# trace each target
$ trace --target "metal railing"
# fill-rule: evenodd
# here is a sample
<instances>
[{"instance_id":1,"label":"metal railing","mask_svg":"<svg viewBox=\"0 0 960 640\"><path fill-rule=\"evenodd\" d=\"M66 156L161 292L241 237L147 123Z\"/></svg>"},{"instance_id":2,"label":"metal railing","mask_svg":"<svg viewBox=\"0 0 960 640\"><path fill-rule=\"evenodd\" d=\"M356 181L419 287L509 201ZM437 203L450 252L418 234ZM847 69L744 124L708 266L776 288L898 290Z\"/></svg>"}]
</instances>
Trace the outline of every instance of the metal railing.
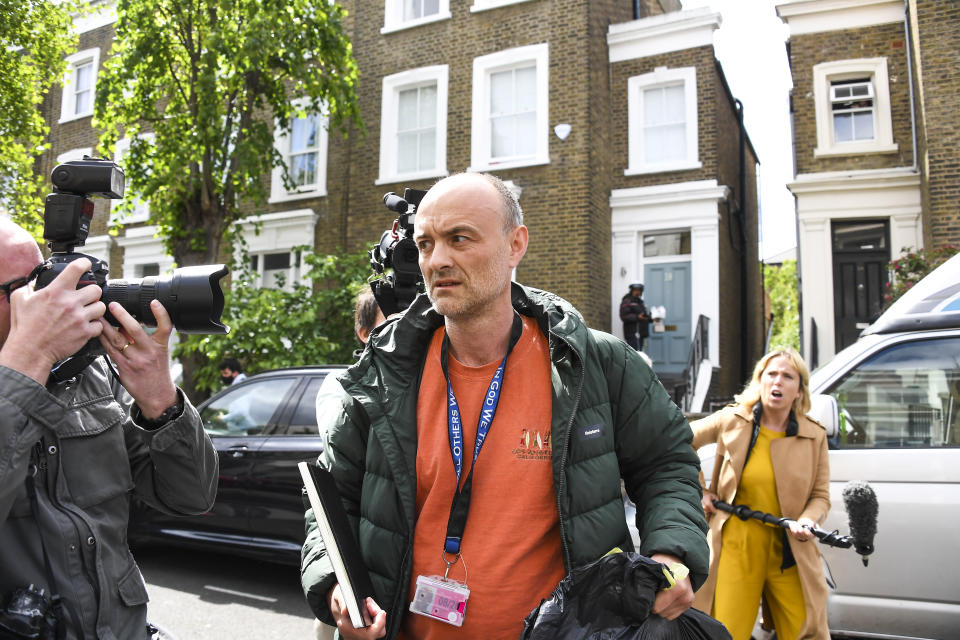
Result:
<instances>
[{"instance_id":1,"label":"metal railing","mask_svg":"<svg viewBox=\"0 0 960 640\"><path fill-rule=\"evenodd\" d=\"M681 407L684 412L689 412L691 407L701 363L707 356L709 349L708 334L709 318L703 315L699 315L691 346L687 364L683 372L682 384L683 388L682 403Z\"/></svg>"}]
</instances>

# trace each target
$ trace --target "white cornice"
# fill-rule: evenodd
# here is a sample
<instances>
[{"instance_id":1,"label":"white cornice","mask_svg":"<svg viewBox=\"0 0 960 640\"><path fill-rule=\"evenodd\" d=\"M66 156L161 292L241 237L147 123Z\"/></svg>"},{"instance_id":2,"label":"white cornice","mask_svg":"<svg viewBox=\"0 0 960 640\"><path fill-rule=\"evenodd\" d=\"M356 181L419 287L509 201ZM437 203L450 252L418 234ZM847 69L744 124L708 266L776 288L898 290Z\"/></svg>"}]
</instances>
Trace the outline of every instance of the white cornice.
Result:
<instances>
[{"instance_id":1,"label":"white cornice","mask_svg":"<svg viewBox=\"0 0 960 640\"><path fill-rule=\"evenodd\" d=\"M258 223L277 223L298 224L316 221L316 215L313 209L299 209L267 214L255 215L239 219L237 222L244 225L248 225Z\"/></svg>"},{"instance_id":2,"label":"white cornice","mask_svg":"<svg viewBox=\"0 0 960 640\"><path fill-rule=\"evenodd\" d=\"M895 168L891 169L843 171L802 174L796 176L795 181L787 185L791 192L797 195L801 195L828 192L842 192L898 188L916 188L920 186L920 174L915 170L908 168Z\"/></svg>"},{"instance_id":3,"label":"white cornice","mask_svg":"<svg viewBox=\"0 0 960 640\"><path fill-rule=\"evenodd\" d=\"M717 202L725 200L729 194L729 188L724 185L718 185L716 180L704 180L673 184L667 184L644 187L616 189L611 192L610 205L612 209L628 207L647 207L672 203L682 202L686 203L706 200Z\"/></svg>"},{"instance_id":4,"label":"white cornice","mask_svg":"<svg viewBox=\"0 0 960 640\"><path fill-rule=\"evenodd\" d=\"M789 25L791 36L864 27L905 21L904 4L902 0L793 0L778 4L776 8L779 17Z\"/></svg>"},{"instance_id":5,"label":"white cornice","mask_svg":"<svg viewBox=\"0 0 960 640\"><path fill-rule=\"evenodd\" d=\"M624 23L609 25L607 39L609 50L609 62L615 62L641 58L664 53L709 45L713 44L713 33L720 26L722 19L720 14L707 8L699 8L694 10L674 12Z\"/></svg>"},{"instance_id":6,"label":"white cornice","mask_svg":"<svg viewBox=\"0 0 960 640\"><path fill-rule=\"evenodd\" d=\"M89 12L76 17L73 22L72 27L73 32L77 34L81 34L116 22L117 16L115 3L111 0L107 0L102 2L91 2L87 3Z\"/></svg>"}]
</instances>

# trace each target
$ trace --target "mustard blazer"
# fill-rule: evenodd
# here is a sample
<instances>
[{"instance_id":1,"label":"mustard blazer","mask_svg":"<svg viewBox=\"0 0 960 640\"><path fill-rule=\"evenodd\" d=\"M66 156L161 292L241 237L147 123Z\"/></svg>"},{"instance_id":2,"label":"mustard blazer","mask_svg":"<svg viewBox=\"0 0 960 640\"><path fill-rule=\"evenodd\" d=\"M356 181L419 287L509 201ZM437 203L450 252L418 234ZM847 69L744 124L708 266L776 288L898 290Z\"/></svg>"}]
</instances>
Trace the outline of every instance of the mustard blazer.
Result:
<instances>
[{"instance_id":1,"label":"mustard blazer","mask_svg":"<svg viewBox=\"0 0 960 640\"><path fill-rule=\"evenodd\" d=\"M778 439L771 443L770 453L775 476L776 487L782 514L773 514L795 519L806 517L820 524L830 509L829 484L829 464L826 432L818 423L804 416L796 416L798 427L796 436ZM691 424L694 449L710 443L718 443L710 487L720 500L733 505L745 463L753 429L752 408L732 405ZM818 542L814 539L803 543L788 534L787 539L796 562L806 605L807 615L799 637L803 639L830 640L826 613L827 587ZM708 579L696 593L695 607L709 613L713 602L723 526L731 514L718 510L709 520L710 569Z\"/></svg>"}]
</instances>

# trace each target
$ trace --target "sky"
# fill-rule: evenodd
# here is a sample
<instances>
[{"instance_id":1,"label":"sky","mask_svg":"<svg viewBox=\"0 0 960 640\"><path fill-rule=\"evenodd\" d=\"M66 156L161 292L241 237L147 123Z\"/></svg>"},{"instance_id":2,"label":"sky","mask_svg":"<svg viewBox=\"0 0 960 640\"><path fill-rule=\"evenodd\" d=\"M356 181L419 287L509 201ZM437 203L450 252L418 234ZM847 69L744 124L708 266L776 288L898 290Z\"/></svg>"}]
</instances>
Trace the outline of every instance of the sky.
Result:
<instances>
[{"instance_id":1,"label":"sky","mask_svg":"<svg viewBox=\"0 0 960 640\"><path fill-rule=\"evenodd\" d=\"M760 160L759 175L761 222L761 258L771 257L796 246L795 204L793 196L785 186L793 179L793 159L788 97L792 85L785 47L789 29L776 15L774 0L682 0L683 9L709 7L722 14L721 27L714 33L714 48L734 97L743 103L746 130Z\"/></svg>"}]
</instances>

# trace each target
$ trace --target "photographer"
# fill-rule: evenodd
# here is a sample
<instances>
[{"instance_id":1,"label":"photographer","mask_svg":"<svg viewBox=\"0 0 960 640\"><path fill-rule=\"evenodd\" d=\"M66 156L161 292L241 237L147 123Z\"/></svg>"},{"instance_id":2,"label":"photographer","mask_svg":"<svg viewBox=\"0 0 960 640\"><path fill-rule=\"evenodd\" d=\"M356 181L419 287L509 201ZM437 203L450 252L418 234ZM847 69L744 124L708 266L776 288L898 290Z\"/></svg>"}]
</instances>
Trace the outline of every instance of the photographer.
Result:
<instances>
[{"instance_id":1,"label":"photographer","mask_svg":"<svg viewBox=\"0 0 960 640\"><path fill-rule=\"evenodd\" d=\"M158 327L151 336L117 302L110 303L109 310L121 325L113 328L103 317L106 311L99 286L76 287L91 265L87 257L72 261L47 286L36 290L30 278L43 258L35 241L21 227L0 219L0 471L0 637L32 637L30 610L23 605L25 592L57 619L58 632L39 637L148 639L145 585L126 543L130 493L154 507L172 515L207 511L214 502L218 472L216 453L193 406L175 386L168 369L168 341L173 327L166 309L155 299L150 305ZM92 338L97 338L118 371L119 384L111 375L104 357L97 358L75 377L58 384L49 373L54 364L74 354Z\"/></svg>"}]
</instances>

